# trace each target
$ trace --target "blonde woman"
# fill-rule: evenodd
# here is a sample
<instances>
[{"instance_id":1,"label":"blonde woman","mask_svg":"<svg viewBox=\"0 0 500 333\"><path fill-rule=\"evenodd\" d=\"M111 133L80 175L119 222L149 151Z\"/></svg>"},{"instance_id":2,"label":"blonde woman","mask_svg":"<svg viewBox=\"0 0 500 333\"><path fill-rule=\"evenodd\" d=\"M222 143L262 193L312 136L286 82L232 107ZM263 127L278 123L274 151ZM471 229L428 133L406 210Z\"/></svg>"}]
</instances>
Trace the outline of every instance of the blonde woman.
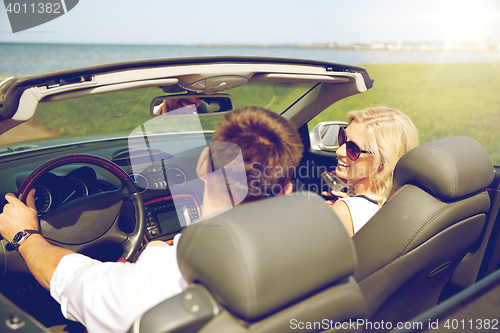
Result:
<instances>
[{"instance_id":1,"label":"blonde woman","mask_svg":"<svg viewBox=\"0 0 500 333\"><path fill-rule=\"evenodd\" d=\"M361 110L348 112L349 125L339 131L338 163L336 169L337 176L348 180L350 188L349 194L338 192L331 192L336 196L341 197L337 201L329 203L341 220L351 236L355 233L377 212L393 191L392 178L395 166L400 157L408 151L418 145L418 131L408 116L398 110L386 107L374 107Z\"/></svg>"}]
</instances>

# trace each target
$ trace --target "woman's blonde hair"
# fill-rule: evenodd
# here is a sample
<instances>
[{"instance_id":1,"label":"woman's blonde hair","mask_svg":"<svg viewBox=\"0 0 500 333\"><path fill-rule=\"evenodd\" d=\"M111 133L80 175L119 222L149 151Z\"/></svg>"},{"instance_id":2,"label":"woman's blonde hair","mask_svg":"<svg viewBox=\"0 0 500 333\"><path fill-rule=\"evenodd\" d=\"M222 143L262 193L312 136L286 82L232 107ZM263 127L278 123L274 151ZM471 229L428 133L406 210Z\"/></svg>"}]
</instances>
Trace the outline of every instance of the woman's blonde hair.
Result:
<instances>
[{"instance_id":1,"label":"woman's blonde hair","mask_svg":"<svg viewBox=\"0 0 500 333\"><path fill-rule=\"evenodd\" d=\"M392 182L393 172L396 164L402 155L419 144L417 129L409 117L401 111L391 108L381 106L352 111L348 113L349 123L356 120L361 123L365 124L365 141L367 145L365 148L373 153L374 161L369 174L371 184L374 188L377 196L379 197L378 201L379 207L387 200L393 188Z\"/></svg>"}]
</instances>

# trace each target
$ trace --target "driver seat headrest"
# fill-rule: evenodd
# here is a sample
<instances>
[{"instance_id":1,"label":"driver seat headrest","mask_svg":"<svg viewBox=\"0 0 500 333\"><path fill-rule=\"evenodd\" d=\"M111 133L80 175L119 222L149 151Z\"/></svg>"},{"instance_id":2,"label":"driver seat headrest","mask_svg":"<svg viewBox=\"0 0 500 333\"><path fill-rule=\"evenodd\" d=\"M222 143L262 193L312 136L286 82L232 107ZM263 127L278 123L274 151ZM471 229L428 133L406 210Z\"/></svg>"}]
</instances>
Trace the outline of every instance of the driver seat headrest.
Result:
<instances>
[{"instance_id":1,"label":"driver seat headrest","mask_svg":"<svg viewBox=\"0 0 500 333\"><path fill-rule=\"evenodd\" d=\"M320 292L338 283L347 283L354 270L356 262L353 244L341 222L322 198L309 192L300 192L301 194L284 195L240 205L220 214L191 225L184 229L178 248L177 256L180 270L188 283L196 282L205 286L212 294L229 312L246 321L257 321Z\"/></svg>"}]
</instances>

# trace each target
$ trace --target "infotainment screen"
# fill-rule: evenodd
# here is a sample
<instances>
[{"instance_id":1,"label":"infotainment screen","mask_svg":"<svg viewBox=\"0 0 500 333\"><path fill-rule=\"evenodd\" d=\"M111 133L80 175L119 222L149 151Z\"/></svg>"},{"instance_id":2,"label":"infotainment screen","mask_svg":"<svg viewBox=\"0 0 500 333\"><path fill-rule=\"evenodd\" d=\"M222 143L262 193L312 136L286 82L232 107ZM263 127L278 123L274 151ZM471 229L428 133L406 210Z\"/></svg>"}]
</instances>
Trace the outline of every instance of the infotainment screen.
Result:
<instances>
[{"instance_id":1,"label":"infotainment screen","mask_svg":"<svg viewBox=\"0 0 500 333\"><path fill-rule=\"evenodd\" d=\"M178 217L177 211L174 209L170 211L162 212L157 213L157 217L161 230L161 234L167 234L178 230L187 224L186 223L184 217L180 213Z\"/></svg>"},{"instance_id":2,"label":"infotainment screen","mask_svg":"<svg viewBox=\"0 0 500 333\"><path fill-rule=\"evenodd\" d=\"M199 211L193 196L188 195L173 197L168 197L164 199L145 203L146 219L146 234L149 239L153 239L166 236L170 237L199 218Z\"/></svg>"}]
</instances>

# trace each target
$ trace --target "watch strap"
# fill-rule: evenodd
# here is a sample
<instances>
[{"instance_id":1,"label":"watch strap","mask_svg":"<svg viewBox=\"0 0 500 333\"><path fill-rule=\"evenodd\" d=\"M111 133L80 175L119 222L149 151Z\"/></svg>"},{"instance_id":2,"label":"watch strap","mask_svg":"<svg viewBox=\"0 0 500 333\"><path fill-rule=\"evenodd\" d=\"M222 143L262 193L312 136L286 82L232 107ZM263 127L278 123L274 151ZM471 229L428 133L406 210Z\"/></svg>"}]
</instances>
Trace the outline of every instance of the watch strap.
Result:
<instances>
[{"instance_id":1,"label":"watch strap","mask_svg":"<svg viewBox=\"0 0 500 333\"><path fill-rule=\"evenodd\" d=\"M38 234L42 235L40 231L32 229L23 229L23 230L17 233L16 234L13 239L17 238L16 237L19 233L23 233L24 235L24 237L17 243L13 244L13 242L7 244L5 248L6 248L7 251L12 251L16 250L17 251L20 245L21 245L33 234Z\"/></svg>"},{"instance_id":2,"label":"watch strap","mask_svg":"<svg viewBox=\"0 0 500 333\"><path fill-rule=\"evenodd\" d=\"M14 246L10 243L7 243L5 247L5 249L9 252L13 251L15 250Z\"/></svg>"}]
</instances>

